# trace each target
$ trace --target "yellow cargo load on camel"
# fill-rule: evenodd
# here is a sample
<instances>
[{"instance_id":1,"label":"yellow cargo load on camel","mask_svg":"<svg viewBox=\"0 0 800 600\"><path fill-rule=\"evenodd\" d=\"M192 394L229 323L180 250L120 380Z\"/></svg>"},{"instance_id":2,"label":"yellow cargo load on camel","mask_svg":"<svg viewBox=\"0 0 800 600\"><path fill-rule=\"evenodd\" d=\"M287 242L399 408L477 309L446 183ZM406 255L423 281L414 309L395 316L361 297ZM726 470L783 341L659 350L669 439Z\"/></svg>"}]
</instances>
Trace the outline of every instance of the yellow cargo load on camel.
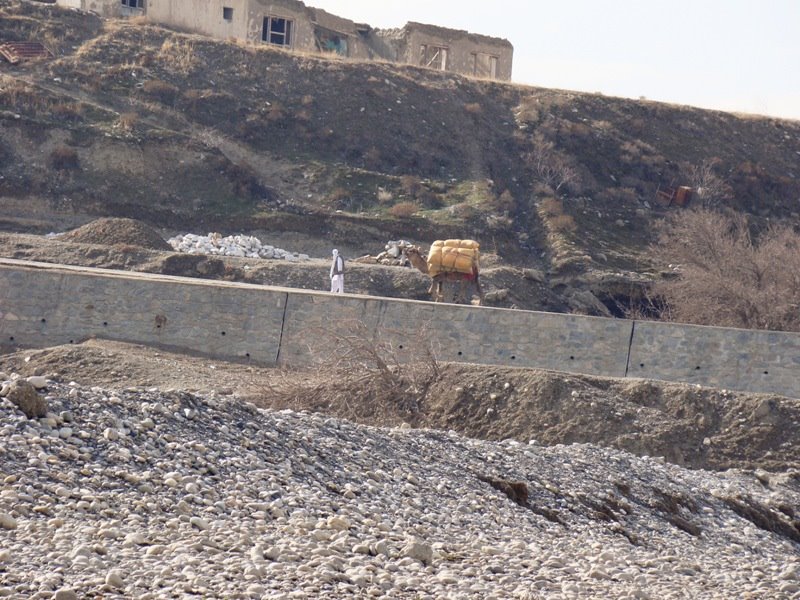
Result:
<instances>
[{"instance_id":1,"label":"yellow cargo load on camel","mask_svg":"<svg viewBox=\"0 0 800 600\"><path fill-rule=\"evenodd\" d=\"M427 260L428 272L431 277L435 277L441 273L461 273L467 275L477 274L479 267L479 243L473 240L464 240L453 239L449 240L438 240L432 243Z\"/></svg>"}]
</instances>

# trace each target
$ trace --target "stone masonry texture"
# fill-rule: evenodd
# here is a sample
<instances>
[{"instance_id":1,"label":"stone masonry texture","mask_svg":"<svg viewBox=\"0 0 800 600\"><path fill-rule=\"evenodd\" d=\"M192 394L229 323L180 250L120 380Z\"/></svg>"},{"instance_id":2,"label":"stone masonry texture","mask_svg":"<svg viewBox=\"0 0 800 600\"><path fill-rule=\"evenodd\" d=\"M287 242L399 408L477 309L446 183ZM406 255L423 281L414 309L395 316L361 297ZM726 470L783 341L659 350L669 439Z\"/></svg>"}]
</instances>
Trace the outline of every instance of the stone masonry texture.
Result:
<instances>
[{"instance_id":1,"label":"stone masonry texture","mask_svg":"<svg viewBox=\"0 0 800 600\"><path fill-rule=\"evenodd\" d=\"M0 259L0 338L5 345L35 347L74 343L93 337L158 346L228 360L246 361L261 365L306 365L326 359L332 353L344 354L356 346L388 349L400 358L409 353L431 352L441 361L546 369L601 376L646 378L800 397L800 333L755 331L433 303L260 286L245 284Z\"/></svg>"}]
</instances>

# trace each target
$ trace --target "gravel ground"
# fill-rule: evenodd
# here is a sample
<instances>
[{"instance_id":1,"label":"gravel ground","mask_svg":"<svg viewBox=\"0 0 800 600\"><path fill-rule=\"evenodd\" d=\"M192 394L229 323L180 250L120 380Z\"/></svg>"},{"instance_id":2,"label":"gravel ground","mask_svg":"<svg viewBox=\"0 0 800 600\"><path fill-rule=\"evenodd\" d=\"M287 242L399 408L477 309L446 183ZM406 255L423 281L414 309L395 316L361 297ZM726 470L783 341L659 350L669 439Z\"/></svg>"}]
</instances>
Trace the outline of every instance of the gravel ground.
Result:
<instances>
[{"instance_id":1,"label":"gravel ground","mask_svg":"<svg viewBox=\"0 0 800 600\"><path fill-rule=\"evenodd\" d=\"M800 598L798 532L792 512L800 500L796 474L691 471L660 460L584 444L545 446L533 443L479 441L445 431L366 427L319 414L262 410L235 398L135 388L114 391L33 377L48 405L46 417L30 420L7 398L0 398L0 596L15 598L426 598Z\"/></svg>"}]
</instances>

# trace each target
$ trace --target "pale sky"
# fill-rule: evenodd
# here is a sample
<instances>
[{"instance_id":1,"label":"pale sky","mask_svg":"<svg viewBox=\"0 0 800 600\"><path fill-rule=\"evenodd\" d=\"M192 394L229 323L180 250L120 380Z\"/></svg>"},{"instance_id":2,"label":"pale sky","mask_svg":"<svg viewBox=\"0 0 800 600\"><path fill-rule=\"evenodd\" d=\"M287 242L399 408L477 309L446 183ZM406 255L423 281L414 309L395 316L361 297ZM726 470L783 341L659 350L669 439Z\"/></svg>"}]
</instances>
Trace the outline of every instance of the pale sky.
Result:
<instances>
[{"instance_id":1,"label":"pale sky","mask_svg":"<svg viewBox=\"0 0 800 600\"><path fill-rule=\"evenodd\" d=\"M731 111L800 119L800 0L498 0L481 2L466 0L306 0L306 4L377 28L400 27L410 20L508 39L514 45L513 81L522 84L646 99Z\"/></svg>"}]
</instances>

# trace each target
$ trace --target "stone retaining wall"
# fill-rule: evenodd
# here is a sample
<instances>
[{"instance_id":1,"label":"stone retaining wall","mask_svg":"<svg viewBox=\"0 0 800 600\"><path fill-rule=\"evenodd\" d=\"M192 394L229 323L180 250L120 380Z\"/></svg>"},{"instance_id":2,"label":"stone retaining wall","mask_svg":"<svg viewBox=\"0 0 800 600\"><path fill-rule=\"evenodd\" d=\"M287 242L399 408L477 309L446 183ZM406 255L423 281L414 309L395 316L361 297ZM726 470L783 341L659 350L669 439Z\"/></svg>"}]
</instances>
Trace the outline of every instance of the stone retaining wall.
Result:
<instances>
[{"instance_id":1,"label":"stone retaining wall","mask_svg":"<svg viewBox=\"0 0 800 600\"><path fill-rule=\"evenodd\" d=\"M399 355L431 348L440 360L504 366L531 367L611 377L641 377L800 397L800 334L741 330L454 305L270 287L245 284L0 259L0 341L20 347L38 347L79 342L93 336L121 341L153 345L230 360L242 360L264 365L302 365L342 350L353 336L391 343Z\"/></svg>"}]
</instances>

